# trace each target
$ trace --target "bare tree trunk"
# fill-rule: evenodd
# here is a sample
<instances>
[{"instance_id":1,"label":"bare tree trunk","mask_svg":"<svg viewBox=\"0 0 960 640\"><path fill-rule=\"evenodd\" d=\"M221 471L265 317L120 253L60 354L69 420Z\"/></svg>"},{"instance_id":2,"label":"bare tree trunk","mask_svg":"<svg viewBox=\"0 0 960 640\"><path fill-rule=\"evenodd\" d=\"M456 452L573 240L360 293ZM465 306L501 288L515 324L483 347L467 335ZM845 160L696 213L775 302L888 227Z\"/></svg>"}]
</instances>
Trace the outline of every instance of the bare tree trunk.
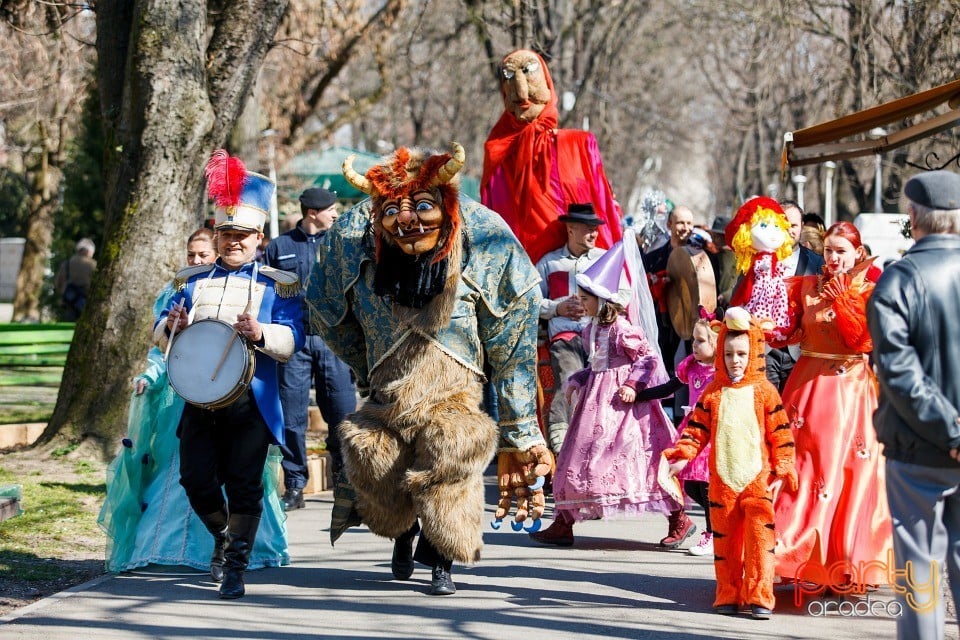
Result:
<instances>
[{"instance_id":1,"label":"bare tree trunk","mask_svg":"<svg viewBox=\"0 0 960 640\"><path fill-rule=\"evenodd\" d=\"M77 325L54 415L40 441L94 439L106 456L112 453L117 436L125 430L131 379L142 367L151 339L152 307L156 294L181 264L187 233L200 222L203 210L203 167L212 150L223 145L242 108L288 0L257 0L227 4L213 12L204 0L103 0L97 4L99 77L108 153L105 242L85 313Z\"/></svg>"},{"instance_id":2,"label":"bare tree trunk","mask_svg":"<svg viewBox=\"0 0 960 640\"><path fill-rule=\"evenodd\" d=\"M25 232L26 240L13 303L13 320L19 322L36 322L41 320L41 296L47 262L51 249L56 213L60 206L59 197L66 142L77 119L77 99L84 94L86 82L84 46L78 36L83 27L68 24L68 15L74 11L56 3L6 3L3 8L4 24L1 59L4 67L0 89L4 98L2 143L4 160L8 149L20 147L31 187Z\"/></svg>"},{"instance_id":3,"label":"bare tree trunk","mask_svg":"<svg viewBox=\"0 0 960 640\"><path fill-rule=\"evenodd\" d=\"M49 153L45 150L40 153L39 166L34 171L23 257L17 279L12 318L14 322L38 322L40 318L40 296L43 286L44 273L52 242L54 222L54 212L57 207L55 195L59 189L60 173L49 165Z\"/></svg>"}]
</instances>

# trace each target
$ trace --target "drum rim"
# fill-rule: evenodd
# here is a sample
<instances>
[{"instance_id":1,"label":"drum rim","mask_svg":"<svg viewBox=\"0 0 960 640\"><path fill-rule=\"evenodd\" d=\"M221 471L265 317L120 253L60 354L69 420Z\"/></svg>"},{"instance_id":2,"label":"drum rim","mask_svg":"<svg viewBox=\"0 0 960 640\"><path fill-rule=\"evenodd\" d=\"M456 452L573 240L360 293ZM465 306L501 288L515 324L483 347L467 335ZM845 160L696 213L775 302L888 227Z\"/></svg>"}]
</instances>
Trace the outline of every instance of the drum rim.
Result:
<instances>
[{"instance_id":1,"label":"drum rim","mask_svg":"<svg viewBox=\"0 0 960 640\"><path fill-rule=\"evenodd\" d=\"M228 406L237 400L249 387L255 373L256 362L254 350L249 340L241 334L237 333L230 340L239 339L247 355L243 360L244 366L244 371L237 382L226 394L210 402L199 402L195 400L188 399L178 387L170 373L170 360L167 361L167 379L168 383L175 393L187 403L203 409L214 410ZM209 317L195 321L179 332L174 337L171 346L171 354L173 354L178 339L191 328L206 322L216 323L222 325L232 333L235 328L229 323L216 317Z\"/></svg>"}]
</instances>

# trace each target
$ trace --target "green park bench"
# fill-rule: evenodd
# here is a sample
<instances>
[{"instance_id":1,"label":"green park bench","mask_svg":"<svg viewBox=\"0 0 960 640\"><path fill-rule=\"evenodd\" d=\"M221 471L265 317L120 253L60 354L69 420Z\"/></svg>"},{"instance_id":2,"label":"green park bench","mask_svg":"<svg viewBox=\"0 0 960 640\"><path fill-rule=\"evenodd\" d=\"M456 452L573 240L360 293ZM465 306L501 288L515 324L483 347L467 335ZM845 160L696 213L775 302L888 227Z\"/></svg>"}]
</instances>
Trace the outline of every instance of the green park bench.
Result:
<instances>
[{"instance_id":1,"label":"green park bench","mask_svg":"<svg viewBox=\"0 0 960 640\"><path fill-rule=\"evenodd\" d=\"M0 521L22 514L21 499L21 485L5 485L0 487Z\"/></svg>"},{"instance_id":2,"label":"green park bench","mask_svg":"<svg viewBox=\"0 0 960 640\"><path fill-rule=\"evenodd\" d=\"M0 386L59 383L74 332L74 323L23 324L17 323L0 323Z\"/></svg>"}]
</instances>

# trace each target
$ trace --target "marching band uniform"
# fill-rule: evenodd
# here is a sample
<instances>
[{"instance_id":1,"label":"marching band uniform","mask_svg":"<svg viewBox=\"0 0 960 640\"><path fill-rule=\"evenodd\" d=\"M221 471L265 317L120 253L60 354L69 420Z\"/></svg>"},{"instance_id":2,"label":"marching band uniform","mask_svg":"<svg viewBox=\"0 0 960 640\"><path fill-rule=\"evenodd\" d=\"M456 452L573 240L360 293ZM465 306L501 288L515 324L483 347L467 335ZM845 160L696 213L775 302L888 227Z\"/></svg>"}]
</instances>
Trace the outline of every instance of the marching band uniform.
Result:
<instances>
[{"instance_id":1,"label":"marching band uniform","mask_svg":"<svg viewBox=\"0 0 960 640\"><path fill-rule=\"evenodd\" d=\"M262 337L255 349L255 371L249 389L229 406L212 410L187 403L177 433L180 438L181 480L191 504L218 543L223 539L225 547L218 544L210 563L213 567L223 557L224 577L220 589L220 598L236 599L244 594L243 580L262 511L263 486L261 475L270 444L284 444L284 427L277 380L277 362L287 359L303 345L302 299L296 274L261 266L252 260L234 269L224 263L223 252L215 264L191 267L178 272L175 282L176 294L155 325L155 340L161 351L166 349L169 336L166 319L175 304L181 303L191 322L207 318L217 318L232 325L247 310L260 323ZM220 178L220 182L237 181L228 190L235 194L232 201L217 197L216 231L237 230L260 234L275 185L265 177L246 172L239 160L217 153L207 166L208 188L212 195L219 168L241 173ZM219 358L219 347L208 356Z\"/></svg>"},{"instance_id":2,"label":"marching band uniform","mask_svg":"<svg viewBox=\"0 0 960 640\"><path fill-rule=\"evenodd\" d=\"M111 572L127 571L153 564L190 567L209 570L213 540L204 524L191 508L183 487L179 484L180 470L179 439L176 434L185 404L169 384L164 353L152 346L147 356L147 368L137 377L147 383L142 395L132 394L128 429L123 448L107 470L107 494L98 521L108 537L106 567ZM264 506L258 534L249 560L248 570L289 564L284 509L277 491L281 456L278 447L271 447L270 459L262 472L264 487ZM155 317L166 310L176 292L171 283L163 288L154 305ZM222 576L222 566L216 566L214 578Z\"/></svg>"}]
</instances>

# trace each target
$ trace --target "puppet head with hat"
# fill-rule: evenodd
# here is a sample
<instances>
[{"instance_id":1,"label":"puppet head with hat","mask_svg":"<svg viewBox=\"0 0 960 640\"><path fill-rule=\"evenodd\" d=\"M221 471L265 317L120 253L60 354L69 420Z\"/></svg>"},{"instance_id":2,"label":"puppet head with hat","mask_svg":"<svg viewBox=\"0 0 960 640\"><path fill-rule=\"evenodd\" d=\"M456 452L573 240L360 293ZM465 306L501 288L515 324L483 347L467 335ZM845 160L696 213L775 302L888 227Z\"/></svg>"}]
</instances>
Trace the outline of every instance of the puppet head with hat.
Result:
<instances>
[{"instance_id":1,"label":"puppet head with hat","mask_svg":"<svg viewBox=\"0 0 960 640\"><path fill-rule=\"evenodd\" d=\"M777 260L783 260L791 255L793 249L789 234L789 222L777 200L767 197L759 196L748 200L740 207L732 220L726 227L724 234L725 242L734 250L737 272L747 274L757 254L774 254Z\"/></svg>"}]
</instances>

